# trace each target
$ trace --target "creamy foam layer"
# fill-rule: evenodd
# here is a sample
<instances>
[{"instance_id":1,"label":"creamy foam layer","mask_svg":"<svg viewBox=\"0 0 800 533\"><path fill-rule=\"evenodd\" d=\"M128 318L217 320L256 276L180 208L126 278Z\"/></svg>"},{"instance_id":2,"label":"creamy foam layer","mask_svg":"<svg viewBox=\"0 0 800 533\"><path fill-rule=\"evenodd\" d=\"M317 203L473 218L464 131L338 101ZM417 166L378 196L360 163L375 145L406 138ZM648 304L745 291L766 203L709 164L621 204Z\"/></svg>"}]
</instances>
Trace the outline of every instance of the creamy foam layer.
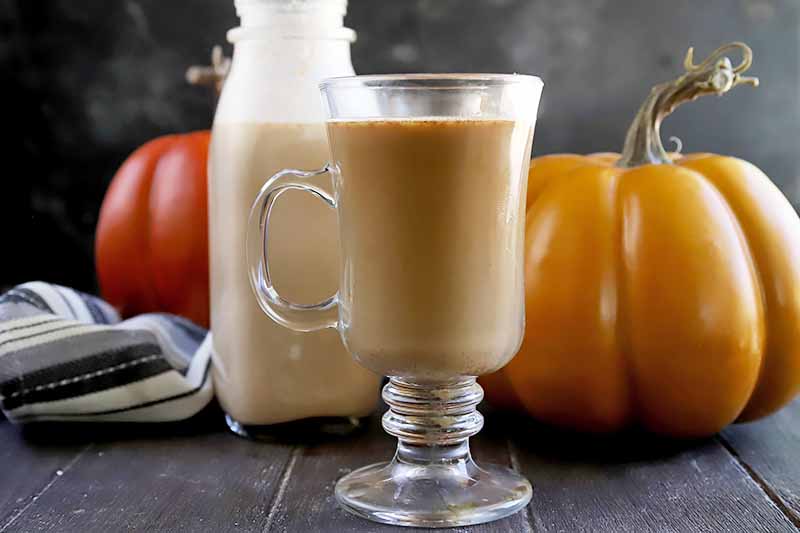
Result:
<instances>
[{"instance_id":1,"label":"creamy foam layer","mask_svg":"<svg viewBox=\"0 0 800 533\"><path fill-rule=\"evenodd\" d=\"M495 123L499 122L512 123L516 122L507 118L482 118L460 117L422 116L409 118L397 117L398 118L388 117L346 118L330 119L326 121L326 124L346 124L356 126L361 125L367 127L371 127L381 124L400 124L408 127L423 126L429 126L432 124L438 124L446 126L450 124L475 123Z\"/></svg>"}]
</instances>

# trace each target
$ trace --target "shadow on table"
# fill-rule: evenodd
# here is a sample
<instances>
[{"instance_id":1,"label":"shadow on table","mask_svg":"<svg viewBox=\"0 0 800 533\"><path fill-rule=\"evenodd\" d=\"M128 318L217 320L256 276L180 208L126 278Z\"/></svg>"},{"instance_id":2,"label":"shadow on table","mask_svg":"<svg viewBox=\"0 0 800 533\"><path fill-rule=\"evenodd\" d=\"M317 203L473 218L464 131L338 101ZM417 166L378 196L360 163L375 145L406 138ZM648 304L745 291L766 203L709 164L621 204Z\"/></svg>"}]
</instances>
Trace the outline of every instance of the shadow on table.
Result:
<instances>
[{"instance_id":1,"label":"shadow on table","mask_svg":"<svg viewBox=\"0 0 800 533\"><path fill-rule=\"evenodd\" d=\"M172 422L148 423L125 422L115 423L99 422L95 423L83 422L42 422L26 424L20 427L23 438L32 445L43 446L62 446L66 444L99 443L118 441L134 441L180 439L220 434L233 439L245 439L236 435L227 428L223 411L216 402L212 402L207 408L188 420ZM275 444L296 445L310 445L356 438L375 422L372 417L368 417L346 434L335 431L320 431L321 426L318 421L306 420L295 423L273 425L269 427L269 431L252 440Z\"/></svg>"},{"instance_id":2,"label":"shadow on table","mask_svg":"<svg viewBox=\"0 0 800 533\"><path fill-rule=\"evenodd\" d=\"M490 446L507 449L509 439L515 448L526 455L533 455L543 460L588 464L612 464L642 462L674 456L689 450L710 444L714 439L679 440L656 436L635 428L609 435L583 433L565 430L537 422L528 416L496 411L484 403L479 409L485 416L485 427L476 438ZM73 444L104 443L118 441L151 441L169 439L188 439L220 434L237 439L226 427L223 412L215 401L207 408L186 421L158 423L32 423L20 427L21 435L29 444L44 447L55 447ZM342 442L365 446L374 441L390 449L393 445L380 427L380 417L387 407L381 404L374 415L363 420L360 428L348 435L323 435L297 427L275 428L267 442L279 444L312 446L309 453L313 452L315 444Z\"/></svg>"},{"instance_id":3,"label":"shadow on table","mask_svg":"<svg viewBox=\"0 0 800 533\"><path fill-rule=\"evenodd\" d=\"M151 423L127 422L123 423L103 422L92 423L88 422L39 422L22 425L20 429L23 438L32 445L43 446L59 446L95 442L106 442L128 440L150 440L170 438L184 438L219 433L226 431L222 412L217 403L213 403L193 417L183 421Z\"/></svg>"},{"instance_id":4,"label":"shadow on table","mask_svg":"<svg viewBox=\"0 0 800 533\"><path fill-rule=\"evenodd\" d=\"M515 447L528 455L534 455L542 459L557 462L592 464L611 464L644 462L667 458L711 444L715 438L695 439L675 439L651 434L639 428L633 428L613 434L596 434L571 431L538 422L527 416L494 411L487 407L482 407L485 417L485 427L480 436L487 441L509 439Z\"/></svg>"}]
</instances>

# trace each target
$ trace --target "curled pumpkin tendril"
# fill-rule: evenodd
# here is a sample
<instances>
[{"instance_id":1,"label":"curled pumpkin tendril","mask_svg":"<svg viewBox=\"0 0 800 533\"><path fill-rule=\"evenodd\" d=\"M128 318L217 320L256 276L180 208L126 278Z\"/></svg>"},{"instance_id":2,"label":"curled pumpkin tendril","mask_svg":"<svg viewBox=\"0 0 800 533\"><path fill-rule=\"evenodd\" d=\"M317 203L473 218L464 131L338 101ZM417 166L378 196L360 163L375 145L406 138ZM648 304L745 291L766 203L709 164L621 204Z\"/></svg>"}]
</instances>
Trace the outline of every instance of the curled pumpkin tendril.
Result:
<instances>
[{"instance_id":1,"label":"curled pumpkin tendril","mask_svg":"<svg viewBox=\"0 0 800 533\"><path fill-rule=\"evenodd\" d=\"M752 50L746 44L739 42L734 42L719 47L700 63L695 66L693 56L695 48L689 47L683 64L687 75L702 73L709 69L708 78L705 82L699 82L698 87L710 90L719 94L723 93L737 85L748 84L757 87L759 82L758 78L739 75L749 69L752 64ZM729 58L724 55L727 51L741 51L743 60L734 68Z\"/></svg>"}]
</instances>

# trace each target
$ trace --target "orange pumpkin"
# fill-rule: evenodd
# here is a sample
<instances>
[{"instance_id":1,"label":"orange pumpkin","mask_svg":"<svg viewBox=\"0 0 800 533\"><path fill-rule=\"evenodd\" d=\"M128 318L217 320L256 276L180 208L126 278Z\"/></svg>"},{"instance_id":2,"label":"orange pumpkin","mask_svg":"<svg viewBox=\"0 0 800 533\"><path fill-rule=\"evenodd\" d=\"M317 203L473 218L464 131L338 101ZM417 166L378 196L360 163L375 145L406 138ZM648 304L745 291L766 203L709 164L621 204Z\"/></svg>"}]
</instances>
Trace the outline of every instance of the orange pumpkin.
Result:
<instances>
[{"instance_id":1,"label":"orange pumpkin","mask_svg":"<svg viewBox=\"0 0 800 533\"><path fill-rule=\"evenodd\" d=\"M740 75L751 63L750 49L736 42L715 52L700 65L693 65L690 48L685 64L688 72L676 81L656 86L632 122L622 155L553 155L535 159L530 168L526 241L526 336L519 354L503 369L482 379L489 400L499 405L521 408L542 421L580 430L612 431L635 423L657 433L682 437L711 436L731 422L751 420L773 413L800 392L800 220L786 198L757 167L740 159L711 154L669 157L659 139L659 124L677 105L705 94L722 94L737 84L758 82ZM731 48L741 49L745 59L735 69L722 53Z\"/></svg>"},{"instance_id":2,"label":"orange pumpkin","mask_svg":"<svg viewBox=\"0 0 800 533\"><path fill-rule=\"evenodd\" d=\"M102 295L125 316L154 311L163 311L181 315L207 327L209 320L208 242L207 233L207 180L206 165L210 135L207 130L193 133L160 137L143 145L126 160L114 177L102 204L96 234L96 268Z\"/></svg>"}]
</instances>

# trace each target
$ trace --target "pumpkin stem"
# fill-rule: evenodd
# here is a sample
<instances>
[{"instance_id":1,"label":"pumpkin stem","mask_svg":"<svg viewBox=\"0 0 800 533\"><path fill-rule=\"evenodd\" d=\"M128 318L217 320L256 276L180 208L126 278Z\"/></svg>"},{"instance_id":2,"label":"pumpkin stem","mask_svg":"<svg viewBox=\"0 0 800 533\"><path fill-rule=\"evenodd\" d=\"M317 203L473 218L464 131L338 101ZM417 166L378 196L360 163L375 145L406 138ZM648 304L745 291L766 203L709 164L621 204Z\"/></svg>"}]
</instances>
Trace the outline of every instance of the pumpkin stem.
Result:
<instances>
[{"instance_id":1,"label":"pumpkin stem","mask_svg":"<svg viewBox=\"0 0 800 533\"><path fill-rule=\"evenodd\" d=\"M701 96L713 94L722 95L737 85L746 84L758 87L758 78L740 75L752 65L752 50L743 42L733 42L720 47L699 64L694 65L693 48L689 48L684 61L685 73L675 80L654 86L649 95L638 111L627 133L622 155L616 166L623 167L632 167L648 164L670 164L672 161L664 148L660 136L660 124L679 105L696 99ZM743 58L740 64L734 67L729 58L723 55L730 50L739 50Z\"/></svg>"},{"instance_id":2,"label":"pumpkin stem","mask_svg":"<svg viewBox=\"0 0 800 533\"><path fill-rule=\"evenodd\" d=\"M230 68L231 58L224 56L223 51L221 46L217 45L212 49L211 62L211 66L191 66L187 69L186 76L186 80L193 85L215 86L217 98L221 92L223 84Z\"/></svg>"}]
</instances>

